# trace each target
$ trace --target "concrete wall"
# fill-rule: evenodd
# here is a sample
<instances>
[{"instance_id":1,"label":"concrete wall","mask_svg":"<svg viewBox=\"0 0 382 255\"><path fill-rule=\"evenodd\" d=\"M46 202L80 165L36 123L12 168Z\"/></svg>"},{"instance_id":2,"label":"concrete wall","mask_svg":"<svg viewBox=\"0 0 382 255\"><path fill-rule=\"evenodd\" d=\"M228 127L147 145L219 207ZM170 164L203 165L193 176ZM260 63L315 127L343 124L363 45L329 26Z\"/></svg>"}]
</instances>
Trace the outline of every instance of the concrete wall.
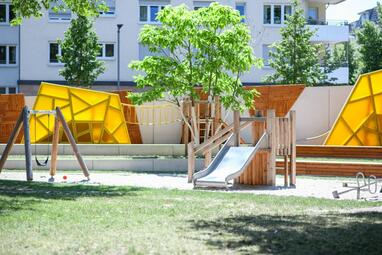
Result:
<instances>
[{"instance_id":1,"label":"concrete wall","mask_svg":"<svg viewBox=\"0 0 382 255\"><path fill-rule=\"evenodd\" d=\"M295 104L291 109L296 111L296 121L297 143L300 144L322 144L327 136L323 136L316 139L306 139L309 138L319 136L329 131L336 120L338 115L347 99L353 86L332 86L330 87L314 87L306 88Z\"/></svg>"},{"instance_id":2,"label":"concrete wall","mask_svg":"<svg viewBox=\"0 0 382 255\"><path fill-rule=\"evenodd\" d=\"M295 104L291 109L296 111L297 118L296 122L297 134L297 140L298 144L322 144L326 136L323 136L316 139L306 139L325 134L332 127L353 86L332 86L330 87L309 87L305 89ZM178 144L181 140L181 122L174 122L174 123L163 125L140 125L143 142L147 144ZM248 128L243 131L242 136L247 142L251 141L251 130ZM232 123L232 112L227 113L223 109L222 116L226 116L226 123ZM26 97L26 102L29 107L33 107L35 97ZM182 119L179 113L173 118L176 119ZM248 116L248 113L244 113L244 116ZM158 102L155 104L164 104Z\"/></svg>"}]
</instances>

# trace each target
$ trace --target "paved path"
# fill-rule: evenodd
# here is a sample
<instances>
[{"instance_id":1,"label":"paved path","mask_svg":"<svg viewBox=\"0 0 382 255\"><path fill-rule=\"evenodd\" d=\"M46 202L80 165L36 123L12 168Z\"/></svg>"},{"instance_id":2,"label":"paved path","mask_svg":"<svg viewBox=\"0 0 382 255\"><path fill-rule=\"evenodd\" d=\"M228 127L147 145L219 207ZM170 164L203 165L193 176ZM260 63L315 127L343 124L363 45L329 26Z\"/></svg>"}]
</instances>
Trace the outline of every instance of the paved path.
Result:
<instances>
[{"instance_id":1,"label":"paved path","mask_svg":"<svg viewBox=\"0 0 382 255\"><path fill-rule=\"evenodd\" d=\"M193 189L193 185L188 183L186 175L156 174L148 174L125 172L92 172L89 184L97 185L137 186L137 187L160 188L188 190ZM319 198L333 199L332 192L335 190L341 191L346 189L341 186L345 179L337 178L317 178L298 176L296 188L285 188L281 185L274 188L268 187L246 187L232 188L228 190L214 190L212 191L233 192L243 192L257 194L266 194L284 196L314 197ZM68 172L68 173L59 172L55 178L55 182L60 183L64 182L69 183L80 183L85 179L81 173ZM13 180L25 180L25 172L20 171L4 170L0 175L0 179ZM34 181L49 182L49 172L38 171L34 171ZM372 195L367 192L362 192L361 196L370 200L377 200L382 201L382 192ZM354 191L341 196L341 199L356 199L356 192ZM283 185L283 177L277 176L277 184ZM63 178L64 174L67 178L66 182ZM379 190L381 189L382 183L379 183Z\"/></svg>"}]
</instances>

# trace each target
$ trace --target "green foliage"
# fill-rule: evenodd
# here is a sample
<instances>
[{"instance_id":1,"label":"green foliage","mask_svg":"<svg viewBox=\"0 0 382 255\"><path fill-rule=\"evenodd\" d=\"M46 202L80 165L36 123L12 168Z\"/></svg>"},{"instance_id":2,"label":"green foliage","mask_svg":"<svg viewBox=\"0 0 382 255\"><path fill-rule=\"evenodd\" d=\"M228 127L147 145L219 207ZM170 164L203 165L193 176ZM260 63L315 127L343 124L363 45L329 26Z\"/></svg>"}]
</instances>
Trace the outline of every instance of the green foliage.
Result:
<instances>
[{"instance_id":1,"label":"green foliage","mask_svg":"<svg viewBox=\"0 0 382 255\"><path fill-rule=\"evenodd\" d=\"M361 67L360 62L360 58L359 53L356 47L355 43L347 43L347 48L348 54L347 52L348 57L349 77L349 84L355 84L356 81L360 73L360 69Z\"/></svg>"},{"instance_id":2,"label":"green foliage","mask_svg":"<svg viewBox=\"0 0 382 255\"><path fill-rule=\"evenodd\" d=\"M195 91L195 86L200 86L204 92L212 97L220 96L222 103L227 108L241 110L252 107L255 91L243 90L240 78L242 74L248 71L253 67L260 67L263 63L254 56L250 43L251 39L250 31L245 24L241 22L242 18L239 13L230 7L214 3L207 8L202 8L196 11L191 11L184 5L176 7L167 7L159 13L157 19L161 22L162 26L145 25L140 33L139 42L150 49L154 56L147 56L141 61L134 61L128 66L135 70L141 71L142 74L135 76L135 80L139 88L149 88L145 92L132 95L134 102L140 104L144 102L162 99L166 96L171 96L169 100L178 105L184 98L189 97L193 100L198 100L198 96Z\"/></svg>"},{"instance_id":3,"label":"green foliage","mask_svg":"<svg viewBox=\"0 0 382 255\"><path fill-rule=\"evenodd\" d=\"M322 83L333 83L337 81L339 79L333 77L329 79L328 78L328 74L332 73L335 70L341 67L346 66L347 62L347 54L346 45L341 43L339 44L334 45L333 49L330 49L330 47L325 45L323 57L322 59L323 75Z\"/></svg>"},{"instance_id":4,"label":"green foliage","mask_svg":"<svg viewBox=\"0 0 382 255\"><path fill-rule=\"evenodd\" d=\"M360 72L364 73L382 69L382 19L379 19L379 22L376 24L368 21L364 24L362 28L356 32L356 36L358 45L359 58L359 62L362 62L357 66L349 66L352 70L353 76L353 80L358 66ZM378 1L377 6L378 16L382 18L382 6ZM353 51L348 53L357 53L353 49L349 49ZM351 65L352 61L349 61ZM353 57L352 55L348 58Z\"/></svg>"},{"instance_id":5,"label":"green foliage","mask_svg":"<svg viewBox=\"0 0 382 255\"><path fill-rule=\"evenodd\" d=\"M107 8L103 0L11 0L16 16L16 17L12 22L13 25L21 24L23 18L37 17L41 17L44 12L52 7L59 9L67 8L71 10L75 13L81 16L98 16L100 11L106 10Z\"/></svg>"},{"instance_id":6,"label":"green foliage","mask_svg":"<svg viewBox=\"0 0 382 255\"><path fill-rule=\"evenodd\" d=\"M320 45L311 44L311 39L315 32L311 30L306 24L304 12L296 0L293 3L294 13L287 18L285 27L281 27L281 31L282 40L273 44L274 51L270 51L270 58L269 65L275 70L274 74L267 77L266 81L270 82L288 84L301 84L312 85L319 82L322 78L322 74L319 63L318 54Z\"/></svg>"},{"instance_id":7,"label":"green foliage","mask_svg":"<svg viewBox=\"0 0 382 255\"><path fill-rule=\"evenodd\" d=\"M101 48L101 47L98 43L98 37L92 27L92 22L89 17L83 16L78 16L77 18L72 20L70 28L66 31L64 40L59 42L62 50L62 55L59 60L65 64L64 68L60 71L60 75L62 75L69 84L77 86L91 86L98 76L103 73L105 69L103 63L96 58Z\"/></svg>"},{"instance_id":8,"label":"green foliage","mask_svg":"<svg viewBox=\"0 0 382 255\"><path fill-rule=\"evenodd\" d=\"M362 73L374 71L382 68L382 35L381 26L375 24L371 22L366 22L362 28L356 33L357 39L359 46L360 59L362 63Z\"/></svg>"}]
</instances>

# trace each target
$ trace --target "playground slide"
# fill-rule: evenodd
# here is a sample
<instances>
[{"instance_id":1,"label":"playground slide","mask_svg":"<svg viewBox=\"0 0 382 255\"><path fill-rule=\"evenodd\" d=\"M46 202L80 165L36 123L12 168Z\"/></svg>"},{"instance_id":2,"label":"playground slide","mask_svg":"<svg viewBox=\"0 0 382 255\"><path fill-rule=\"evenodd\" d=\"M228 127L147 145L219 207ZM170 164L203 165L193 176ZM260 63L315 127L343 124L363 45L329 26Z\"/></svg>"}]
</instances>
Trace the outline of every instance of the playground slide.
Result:
<instances>
[{"instance_id":1,"label":"playground slide","mask_svg":"<svg viewBox=\"0 0 382 255\"><path fill-rule=\"evenodd\" d=\"M267 136L265 133L260 139L257 144L253 147L236 147L232 146L233 138L235 136L231 135L230 137L215 157L209 166L205 169L201 171L194 174L193 179L194 187L227 187L233 184L233 180L241 175L256 153L260 148L267 148Z\"/></svg>"}]
</instances>

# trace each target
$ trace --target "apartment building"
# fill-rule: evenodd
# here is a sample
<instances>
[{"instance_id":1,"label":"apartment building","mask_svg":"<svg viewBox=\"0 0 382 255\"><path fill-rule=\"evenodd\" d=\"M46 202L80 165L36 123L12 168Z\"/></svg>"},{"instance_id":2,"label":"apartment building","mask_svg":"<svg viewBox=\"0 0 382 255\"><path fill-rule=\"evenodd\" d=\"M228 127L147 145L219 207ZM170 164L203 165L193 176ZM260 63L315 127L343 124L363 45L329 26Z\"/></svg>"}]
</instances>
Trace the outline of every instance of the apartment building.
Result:
<instances>
[{"instance_id":1,"label":"apartment building","mask_svg":"<svg viewBox=\"0 0 382 255\"><path fill-rule=\"evenodd\" d=\"M133 85L134 71L128 68L128 64L133 60L142 59L150 53L146 48L139 44L137 40L139 32L144 24L160 25L156 19L157 13L167 5L175 5L186 4L191 10L206 7L213 1L200 0L198 1L188 0L106 0L110 12L100 14L95 23L95 30L99 36L102 47L99 58L105 62L106 70L99 78L96 83L99 89L115 89L117 78L117 24L123 24L120 35L120 58L121 86ZM6 45L16 45L16 55L20 52L22 62L16 64L15 71L20 70L19 76L12 76L14 80L4 83L11 84L19 84L20 91L30 94L35 94L41 81L63 82L63 78L59 76L59 71L63 66L56 57L62 53L56 40L62 39L73 15L69 12L59 12L47 11L42 18L25 20L20 28L20 45L10 42ZM268 65L270 46L273 42L280 40L280 29L284 24L285 16L293 12L290 0L218 0L222 4L227 5L239 11L245 18L244 22L249 26L253 39L252 45L256 56L264 58L265 66L261 69L256 69L244 75L242 79L244 83L249 84L261 83L264 77L273 71ZM311 42L332 45L349 40L349 34L348 27L340 23L333 24L326 20L326 10L327 4L336 4L344 0L302 0L301 2L308 23L313 29L317 29L317 33ZM336 77L338 83L348 83L348 67L341 67L329 76ZM0 64L0 73L6 72ZM16 31L17 36L17 28L8 28Z\"/></svg>"},{"instance_id":2,"label":"apartment building","mask_svg":"<svg viewBox=\"0 0 382 255\"><path fill-rule=\"evenodd\" d=\"M17 93L17 81L19 80L20 70L19 45L19 37L20 27L16 26L10 26L10 22L14 17L12 6L9 1L0 1L0 94Z\"/></svg>"}]
</instances>

